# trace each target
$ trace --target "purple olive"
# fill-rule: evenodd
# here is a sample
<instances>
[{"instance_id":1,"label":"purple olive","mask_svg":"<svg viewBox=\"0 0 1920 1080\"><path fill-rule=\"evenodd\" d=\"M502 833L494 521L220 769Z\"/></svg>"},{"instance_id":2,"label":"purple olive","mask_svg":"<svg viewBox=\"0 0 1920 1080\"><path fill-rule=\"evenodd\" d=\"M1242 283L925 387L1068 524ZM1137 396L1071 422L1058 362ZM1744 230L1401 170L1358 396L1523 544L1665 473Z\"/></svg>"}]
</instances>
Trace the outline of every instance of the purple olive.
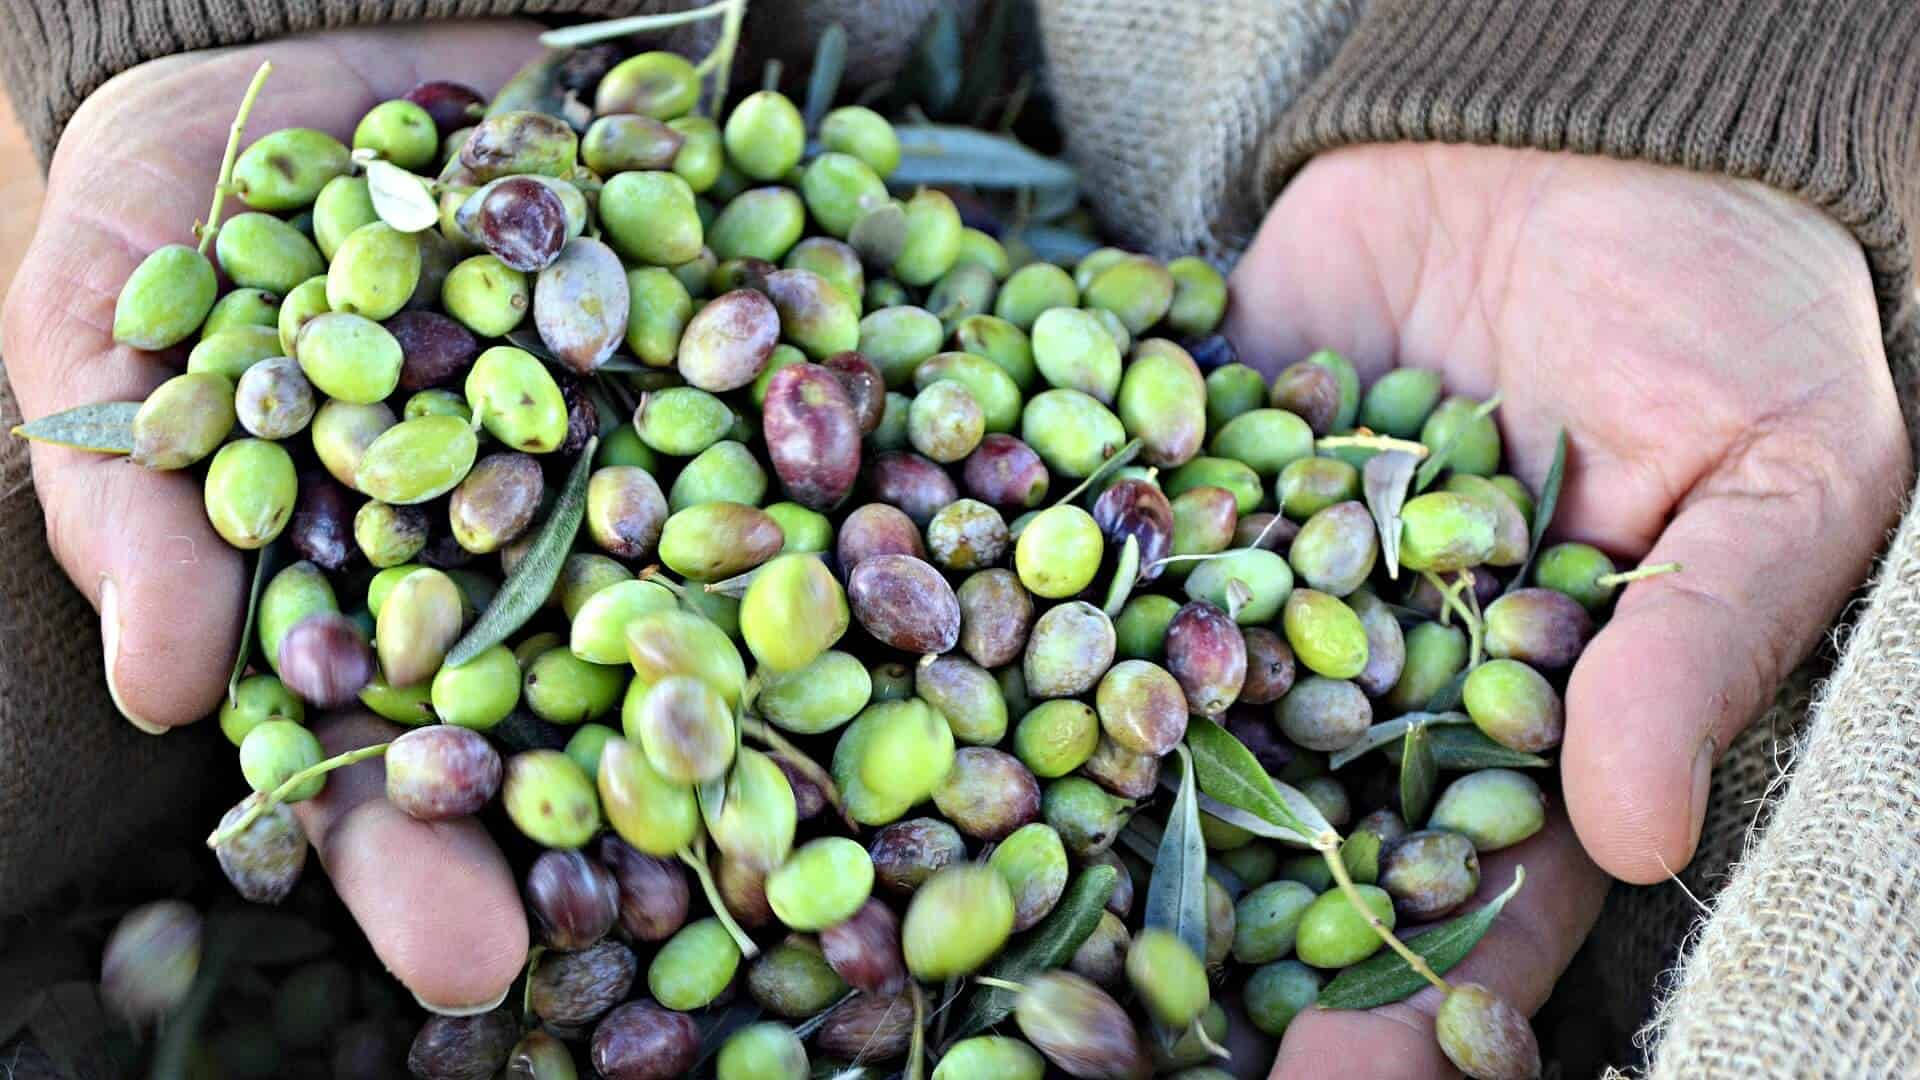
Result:
<instances>
[{"instance_id":1,"label":"purple olive","mask_svg":"<svg viewBox=\"0 0 1920 1080\"><path fill-rule=\"evenodd\" d=\"M892 995L904 988L907 974L901 949L899 920L892 910L878 900L869 898L851 917L820 932L819 942L828 965L852 987L878 995Z\"/></svg>"},{"instance_id":2,"label":"purple olive","mask_svg":"<svg viewBox=\"0 0 1920 1080\"><path fill-rule=\"evenodd\" d=\"M420 310L408 310L396 314L381 324L400 344L403 362L397 389L410 393L425 389L449 385L459 380L472 365L479 352L479 341L458 321L436 312Z\"/></svg>"},{"instance_id":3,"label":"purple olive","mask_svg":"<svg viewBox=\"0 0 1920 1080\"><path fill-rule=\"evenodd\" d=\"M853 614L875 640L910 653L939 654L952 650L959 642L960 610L954 590L932 565L906 554L874 555L862 561L849 576L847 594Z\"/></svg>"},{"instance_id":4,"label":"purple olive","mask_svg":"<svg viewBox=\"0 0 1920 1080\"><path fill-rule=\"evenodd\" d=\"M357 623L338 613L322 612L307 616L287 631L278 647L278 670L283 683L306 703L322 708L343 708L355 702L359 691L372 682L376 671L374 653Z\"/></svg>"},{"instance_id":5,"label":"purple olive","mask_svg":"<svg viewBox=\"0 0 1920 1080\"><path fill-rule=\"evenodd\" d=\"M487 738L473 730L448 723L409 730L394 740L385 755L387 799L410 816L423 821L438 821L475 814L499 791L503 773L502 758Z\"/></svg>"},{"instance_id":6,"label":"purple olive","mask_svg":"<svg viewBox=\"0 0 1920 1080\"><path fill-rule=\"evenodd\" d=\"M341 485L324 472L310 471L300 477L296 504L287 531L293 545L301 557L329 571L337 572L345 568L359 552L352 527L358 501Z\"/></svg>"},{"instance_id":7,"label":"purple olive","mask_svg":"<svg viewBox=\"0 0 1920 1080\"><path fill-rule=\"evenodd\" d=\"M1023 441L1009 434L989 432L964 462L963 477L969 494L983 502L1008 510L1022 511L1035 507L1045 498L1050 480L1045 464L1036 452Z\"/></svg>"},{"instance_id":8,"label":"purple olive","mask_svg":"<svg viewBox=\"0 0 1920 1080\"><path fill-rule=\"evenodd\" d=\"M449 81L430 81L417 84L404 95L404 99L422 107L433 120L442 138L456 131L474 124L485 114L486 101L478 92L463 84Z\"/></svg>"},{"instance_id":9,"label":"purple olive","mask_svg":"<svg viewBox=\"0 0 1920 1080\"><path fill-rule=\"evenodd\" d=\"M1095 503L1092 514L1112 549L1118 551L1130 536L1138 542L1142 581L1152 581L1161 574L1163 567L1157 564L1168 555L1172 539L1173 519L1171 504L1159 487L1145 479L1130 478L1119 481L1106 489Z\"/></svg>"},{"instance_id":10,"label":"purple olive","mask_svg":"<svg viewBox=\"0 0 1920 1080\"><path fill-rule=\"evenodd\" d=\"M550 187L531 177L513 176L498 181L479 191L461 209L457 217L461 227L504 264L518 271L537 272L556 260L567 240L566 210L560 198Z\"/></svg>"},{"instance_id":11,"label":"purple olive","mask_svg":"<svg viewBox=\"0 0 1920 1080\"><path fill-rule=\"evenodd\" d=\"M821 365L801 363L782 368L771 378L763 407L763 430L768 456L791 499L807 507L821 511L837 505L849 494L859 473L861 434L858 417L837 375Z\"/></svg>"},{"instance_id":12,"label":"purple olive","mask_svg":"<svg viewBox=\"0 0 1920 1080\"><path fill-rule=\"evenodd\" d=\"M847 515L839 531L836 552L842 574L849 574L866 558L886 554L896 554L924 558L925 552L919 528L905 513L893 506L883 503L870 503L859 507Z\"/></svg>"},{"instance_id":13,"label":"purple olive","mask_svg":"<svg viewBox=\"0 0 1920 1080\"><path fill-rule=\"evenodd\" d=\"M601 839L599 857L612 873L618 888L620 925L627 935L638 941L664 941L685 924L690 902L690 886L679 862L647 855L633 848L610 832Z\"/></svg>"},{"instance_id":14,"label":"purple olive","mask_svg":"<svg viewBox=\"0 0 1920 1080\"><path fill-rule=\"evenodd\" d=\"M869 434L878 427L884 413L886 390L884 380L878 369L859 352L850 350L834 354L822 361L822 365L831 370L840 381L854 409L861 435Z\"/></svg>"},{"instance_id":15,"label":"purple olive","mask_svg":"<svg viewBox=\"0 0 1920 1080\"><path fill-rule=\"evenodd\" d=\"M699 1053L700 1034L694 1020L687 1014L666 1010L650 1002L633 1002L614 1009L596 1026L591 1041L591 1064L605 1080L678 1080L693 1069Z\"/></svg>"},{"instance_id":16,"label":"purple olive","mask_svg":"<svg viewBox=\"0 0 1920 1080\"><path fill-rule=\"evenodd\" d=\"M1192 601L1181 608L1170 623L1166 634L1167 668L1183 688L1193 713L1215 718L1236 700L1245 682L1248 658L1242 631L1225 612L1204 601Z\"/></svg>"},{"instance_id":17,"label":"purple olive","mask_svg":"<svg viewBox=\"0 0 1920 1080\"><path fill-rule=\"evenodd\" d=\"M867 486L873 498L900 508L919 526L924 527L938 511L958 498L958 491L948 473L935 463L917 454L902 451L879 454L869 465L867 471Z\"/></svg>"},{"instance_id":18,"label":"purple olive","mask_svg":"<svg viewBox=\"0 0 1920 1080\"><path fill-rule=\"evenodd\" d=\"M582 949L601 939L612 929L620 914L620 889L614 874L605 865L577 851L545 851L528 870L524 886L528 909L540 931L540 940L550 948L568 952Z\"/></svg>"}]
</instances>

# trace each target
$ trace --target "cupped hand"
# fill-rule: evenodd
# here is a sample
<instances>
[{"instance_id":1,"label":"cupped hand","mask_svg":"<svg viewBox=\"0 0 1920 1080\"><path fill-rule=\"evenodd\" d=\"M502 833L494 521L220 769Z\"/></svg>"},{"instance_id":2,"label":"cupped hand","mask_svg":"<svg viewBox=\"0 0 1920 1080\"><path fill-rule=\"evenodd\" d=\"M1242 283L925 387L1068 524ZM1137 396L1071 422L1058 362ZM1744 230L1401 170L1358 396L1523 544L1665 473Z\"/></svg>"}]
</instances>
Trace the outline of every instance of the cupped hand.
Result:
<instances>
[{"instance_id":1,"label":"cupped hand","mask_svg":"<svg viewBox=\"0 0 1920 1080\"><path fill-rule=\"evenodd\" d=\"M452 76L490 93L539 50L535 25L478 22L331 32L243 48L183 54L147 63L116 77L87 99L66 129L51 165L43 218L6 303L0 356L27 420L92 402L139 399L180 368L181 356L116 346L111 331L117 291L144 255L167 243L193 243L192 226L205 216L236 107L253 72L266 59L275 67L249 119L248 140L286 125L319 127L346 141L364 111L424 80ZM191 472L152 472L124 461L37 444L32 448L34 477L54 553L100 614L108 685L119 708L137 727L154 732L201 719L218 708L246 604L243 562L210 528ZM418 823L386 806L375 761L334 774L325 795L301 808L302 819L338 889L388 966L424 1003L452 1010L486 1004L502 995L524 962L528 934L508 866L476 822ZM321 727L330 752L381 737L375 722L352 720ZM230 198L229 216L246 208Z\"/></svg>"},{"instance_id":2,"label":"cupped hand","mask_svg":"<svg viewBox=\"0 0 1920 1080\"><path fill-rule=\"evenodd\" d=\"M1894 525L1912 470L1864 255L1855 239L1817 209L1762 185L1637 163L1562 154L1432 144L1344 148L1315 158L1282 194L1235 274L1230 330L1244 360L1272 371L1325 346L1345 353L1369 380L1397 365L1439 370L1452 392L1504 398L1497 420L1514 471L1537 490L1563 427L1571 449L1552 537L1593 542L1623 564L1678 561L1685 571L1630 583L1570 676L1561 771L1566 813L1527 843L1485 861L1482 896L1507 885L1513 864L1526 864L1529 882L1458 975L1496 988L1528 1012L1540 1005L1596 917L1610 875L1635 883L1658 882L1688 864L1698 842L1714 761L1820 638ZM1365 1013L1306 1012L1287 1031L1275 1076L1427 1077L1451 1072L1430 1033L1439 993L1429 989L1406 1003Z\"/></svg>"}]
</instances>

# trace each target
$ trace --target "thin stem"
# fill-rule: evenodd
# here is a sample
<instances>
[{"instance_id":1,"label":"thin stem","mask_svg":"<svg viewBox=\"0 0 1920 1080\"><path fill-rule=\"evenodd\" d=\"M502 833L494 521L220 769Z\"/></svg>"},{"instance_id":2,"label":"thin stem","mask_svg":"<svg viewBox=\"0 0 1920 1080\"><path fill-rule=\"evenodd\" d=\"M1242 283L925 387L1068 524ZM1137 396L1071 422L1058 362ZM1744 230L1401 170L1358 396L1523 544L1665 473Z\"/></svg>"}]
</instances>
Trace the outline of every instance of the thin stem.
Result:
<instances>
[{"instance_id":1,"label":"thin stem","mask_svg":"<svg viewBox=\"0 0 1920 1080\"><path fill-rule=\"evenodd\" d=\"M391 742L382 742L342 753L297 772L271 791L231 825L215 831L207 840L209 848L216 848L242 833L263 815L274 807L284 802L303 784L337 769L385 754Z\"/></svg>"},{"instance_id":2,"label":"thin stem","mask_svg":"<svg viewBox=\"0 0 1920 1080\"><path fill-rule=\"evenodd\" d=\"M1025 988L1022 984L1007 980L989 976L975 976L974 981L979 984L1016 994L1023 993Z\"/></svg>"},{"instance_id":3,"label":"thin stem","mask_svg":"<svg viewBox=\"0 0 1920 1080\"><path fill-rule=\"evenodd\" d=\"M566 49L639 32L672 28L725 15L735 0L720 0L707 6L680 12L625 17L551 30L539 36L540 44L551 49Z\"/></svg>"},{"instance_id":4,"label":"thin stem","mask_svg":"<svg viewBox=\"0 0 1920 1080\"><path fill-rule=\"evenodd\" d=\"M1316 441L1316 449L1350 448L1369 448L1385 451L1399 451L1411 454L1418 458L1425 458L1432 451L1425 445L1415 441L1368 433L1323 437Z\"/></svg>"},{"instance_id":5,"label":"thin stem","mask_svg":"<svg viewBox=\"0 0 1920 1080\"><path fill-rule=\"evenodd\" d=\"M752 939L737 923L728 909L705 858L690 848L681 848L678 854L680 859L693 869L701 884L703 892L716 917L741 951L743 958L750 959L758 955L758 947Z\"/></svg>"},{"instance_id":6,"label":"thin stem","mask_svg":"<svg viewBox=\"0 0 1920 1080\"><path fill-rule=\"evenodd\" d=\"M198 251L204 256L213 244L225 198L230 192L232 176L248 116L261 89L272 68L271 62L263 62L254 74L236 112L229 134L206 222L196 230L199 235Z\"/></svg>"},{"instance_id":7,"label":"thin stem","mask_svg":"<svg viewBox=\"0 0 1920 1080\"><path fill-rule=\"evenodd\" d=\"M1058 506L1072 502L1093 485L1116 469L1125 465L1136 457L1144 445L1141 439L1134 438L1100 463L1083 481L1052 505Z\"/></svg>"},{"instance_id":8,"label":"thin stem","mask_svg":"<svg viewBox=\"0 0 1920 1080\"><path fill-rule=\"evenodd\" d=\"M840 793L830 774L804 752L764 721L756 717L743 715L739 723L742 734L760 742L786 761L821 790L827 801L851 827L857 829L857 824L850 818Z\"/></svg>"},{"instance_id":9,"label":"thin stem","mask_svg":"<svg viewBox=\"0 0 1920 1080\"><path fill-rule=\"evenodd\" d=\"M524 976L522 1008L522 1024L530 1024L534 1015L531 1000L531 979L540 958L546 950L544 946L535 945L531 948L528 954Z\"/></svg>"},{"instance_id":10,"label":"thin stem","mask_svg":"<svg viewBox=\"0 0 1920 1080\"><path fill-rule=\"evenodd\" d=\"M1410 969L1444 993L1451 990L1451 986L1431 968L1427 961L1409 948L1364 904L1339 852L1340 842L1338 834L1327 832L1315 840L1315 846L1321 853L1339 887L1357 912L1361 913L1378 936L1407 963Z\"/></svg>"},{"instance_id":11,"label":"thin stem","mask_svg":"<svg viewBox=\"0 0 1920 1080\"><path fill-rule=\"evenodd\" d=\"M1468 670L1478 667L1483 657L1484 633L1484 623L1474 584L1473 571L1463 569L1460 576L1464 586L1461 590L1468 611L1462 617L1469 630L1470 646Z\"/></svg>"},{"instance_id":12,"label":"thin stem","mask_svg":"<svg viewBox=\"0 0 1920 1080\"><path fill-rule=\"evenodd\" d=\"M906 1080L923 1080L925 1073L926 1039L926 1012L924 996L919 984L910 980L908 984L914 1015L914 1027L911 1035L909 1055L905 1073Z\"/></svg>"},{"instance_id":13,"label":"thin stem","mask_svg":"<svg viewBox=\"0 0 1920 1080\"><path fill-rule=\"evenodd\" d=\"M860 990L852 989L823 1010L794 1028L795 1035L803 1040L807 1039L822 1026L835 1010L860 994Z\"/></svg>"},{"instance_id":14,"label":"thin stem","mask_svg":"<svg viewBox=\"0 0 1920 1080\"><path fill-rule=\"evenodd\" d=\"M1451 626L1451 615L1458 609L1464 615L1464 608L1457 608L1458 603L1457 594L1460 584L1457 580L1451 586L1434 571L1421 571L1422 576L1431 584L1440 595L1441 604L1437 622L1443 626Z\"/></svg>"},{"instance_id":15,"label":"thin stem","mask_svg":"<svg viewBox=\"0 0 1920 1080\"><path fill-rule=\"evenodd\" d=\"M1206 1031L1202 1022L1197 1019L1193 1022L1191 1030L1205 1051L1215 1057L1225 1060L1231 1059L1231 1052L1226 1048L1215 1042Z\"/></svg>"},{"instance_id":16,"label":"thin stem","mask_svg":"<svg viewBox=\"0 0 1920 1080\"><path fill-rule=\"evenodd\" d=\"M710 105L710 115L717 122L722 115L731 80L731 69L740 38L740 33L746 10L746 0L727 0L728 6L724 12L721 34L713 50L695 69L696 75L704 76L710 72L716 77Z\"/></svg>"},{"instance_id":17,"label":"thin stem","mask_svg":"<svg viewBox=\"0 0 1920 1080\"><path fill-rule=\"evenodd\" d=\"M1598 576L1595 583L1606 588L1668 574L1680 572L1685 568L1678 562L1667 562L1639 567L1629 570Z\"/></svg>"}]
</instances>

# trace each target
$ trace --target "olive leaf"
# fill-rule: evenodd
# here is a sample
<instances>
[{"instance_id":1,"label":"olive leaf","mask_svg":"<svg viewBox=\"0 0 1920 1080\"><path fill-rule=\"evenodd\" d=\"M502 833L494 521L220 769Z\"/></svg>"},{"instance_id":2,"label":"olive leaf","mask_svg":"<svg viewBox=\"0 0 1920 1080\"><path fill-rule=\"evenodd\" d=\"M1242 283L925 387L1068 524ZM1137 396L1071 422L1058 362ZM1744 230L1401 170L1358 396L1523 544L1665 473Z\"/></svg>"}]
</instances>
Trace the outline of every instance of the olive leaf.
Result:
<instances>
[{"instance_id":1,"label":"olive leaf","mask_svg":"<svg viewBox=\"0 0 1920 1080\"><path fill-rule=\"evenodd\" d=\"M1136 536L1129 533L1116 563L1103 611L1111 618L1117 618L1124 607L1139 574L1140 564L1139 542Z\"/></svg>"},{"instance_id":2,"label":"olive leaf","mask_svg":"<svg viewBox=\"0 0 1920 1080\"><path fill-rule=\"evenodd\" d=\"M1142 817L1133 817L1118 835L1117 840L1150 867L1156 863L1165 834L1157 825ZM1206 864L1206 873L1230 895L1236 898L1247 892L1247 887L1240 877L1219 861L1209 859ZM1202 812L1212 814L1207 808L1209 803L1205 796L1199 796L1195 802ZM1177 793L1178 789L1169 778L1162 775L1160 785Z\"/></svg>"},{"instance_id":3,"label":"olive leaf","mask_svg":"<svg viewBox=\"0 0 1920 1080\"><path fill-rule=\"evenodd\" d=\"M1415 490L1423 492L1430 487L1447 465L1473 425L1491 415L1501 404L1501 395L1497 394L1480 404L1449 440L1422 463L1415 475Z\"/></svg>"},{"instance_id":4,"label":"olive leaf","mask_svg":"<svg viewBox=\"0 0 1920 1080\"><path fill-rule=\"evenodd\" d=\"M943 115L953 106L962 83L963 49L957 14L953 5L939 4L934 7L915 42L906 67L900 77L900 84L910 101L918 104L930 115Z\"/></svg>"},{"instance_id":5,"label":"olive leaf","mask_svg":"<svg viewBox=\"0 0 1920 1080\"><path fill-rule=\"evenodd\" d=\"M1379 536L1381 552L1389 577L1397 581L1399 568L1398 553L1401 531L1401 512L1418 462L1413 454L1390 449L1368 460L1363 471L1363 484L1366 504L1375 521Z\"/></svg>"},{"instance_id":6,"label":"olive leaf","mask_svg":"<svg viewBox=\"0 0 1920 1080\"><path fill-rule=\"evenodd\" d=\"M1404 738L1400 766L1399 787L1402 817L1409 822L1424 821L1431 805L1438 779L1438 769L1428 741L1428 730L1425 724L1416 722L1411 724Z\"/></svg>"},{"instance_id":7,"label":"olive leaf","mask_svg":"<svg viewBox=\"0 0 1920 1080\"><path fill-rule=\"evenodd\" d=\"M1463 687L1470 670L1462 670L1439 689L1427 703L1426 711L1430 713L1448 713L1455 712L1461 708L1463 697Z\"/></svg>"},{"instance_id":8,"label":"olive leaf","mask_svg":"<svg viewBox=\"0 0 1920 1080\"><path fill-rule=\"evenodd\" d=\"M1077 190L1078 177L1074 169L1064 162L1041 155L1012 138L963 127L927 124L903 126L897 131L901 147L901 162L887 182L904 190L919 186L961 185L995 189L1016 189L1020 188Z\"/></svg>"},{"instance_id":9,"label":"olive leaf","mask_svg":"<svg viewBox=\"0 0 1920 1080\"><path fill-rule=\"evenodd\" d=\"M1130 463L1143 450L1144 442L1135 437L1104 459L1086 478L1055 502L1054 506L1067 505L1102 481L1114 471Z\"/></svg>"},{"instance_id":10,"label":"olive leaf","mask_svg":"<svg viewBox=\"0 0 1920 1080\"><path fill-rule=\"evenodd\" d=\"M484 115L489 117L513 111L533 111L564 118L568 95L560 80L567 53L559 51L550 51L526 64L505 83L487 106ZM599 24L566 29L577 32L596 28ZM570 47L545 43L543 34L543 43L552 50ZM450 165L457 165L460 157L456 154L450 160Z\"/></svg>"},{"instance_id":11,"label":"olive leaf","mask_svg":"<svg viewBox=\"0 0 1920 1080\"><path fill-rule=\"evenodd\" d=\"M1035 928L1008 946L991 964L986 974L1001 980L1019 982L1050 969L1065 965L1096 928L1119 881L1117 868L1105 864L1088 866L1071 882L1051 913ZM956 1027L955 1039L975 1034L1004 1020L1013 1010L1016 995L999 987L981 986L971 996L966 1013Z\"/></svg>"},{"instance_id":12,"label":"olive leaf","mask_svg":"<svg viewBox=\"0 0 1920 1080\"><path fill-rule=\"evenodd\" d=\"M1553 458L1535 503L1535 509L1530 529L1530 541L1526 558L1506 586L1505 592L1511 592L1524 586L1556 509L1563 482L1568 446L1566 433L1564 428L1557 433Z\"/></svg>"},{"instance_id":13,"label":"olive leaf","mask_svg":"<svg viewBox=\"0 0 1920 1080\"><path fill-rule=\"evenodd\" d=\"M512 573L507 577L484 612L448 654L445 663L449 666L463 665L516 631L544 606L558 579L564 562L573 545L584 516L587 485L599 439L591 437L574 465L549 517Z\"/></svg>"},{"instance_id":14,"label":"olive leaf","mask_svg":"<svg viewBox=\"0 0 1920 1080\"><path fill-rule=\"evenodd\" d=\"M1311 846L1317 838L1333 831L1332 826L1303 794L1272 779L1245 746L1217 722L1197 715L1189 723L1186 741L1191 752L1199 790L1208 797L1242 811L1291 837L1292 842Z\"/></svg>"},{"instance_id":15,"label":"olive leaf","mask_svg":"<svg viewBox=\"0 0 1920 1080\"><path fill-rule=\"evenodd\" d=\"M1429 750L1436 766L1444 771L1469 771L1490 768L1543 768L1551 765L1547 759L1538 755L1512 749L1496 742L1474 727L1434 727L1428 733Z\"/></svg>"},{"instance_id":16,"label":"olive leaf","mask_svg":"<svg viewBox=\"0 0 1920 1080\"><path fill-rule=\"evenodd\" d=\"M1180 759L1181 781L1160 842L1146 896L1144 926L1173 932L1200 957L1206 953L1205 846L1199 824L1192 757L1183 747L1174 747Z\"/></svg>"},{"instance_id":17,"label":"olive leaf","mask_svg":"<svg viewBox=\"0 0 1920 1080\"><path fill-rule=\"evenodd\" d=\"M1401 739L1413 724L1444 725L1468 724L1472 721L1464 713L1454 712L1435 713L1431 712L1414 712L1370 726L1354 744L1332 754L1328 761L1329 769L1336 770L1372 751L1386 746Z\"/></svg>"},{"instance_id":18,"label":"olive leaf","mask_svg":"<svg viewBox=\"0 0 1920 1080\"><path fill-rule=\"evenodd\" d=\"M1327 1009L1367 1009L1398 1002L1429 985L1423 977L1413 972L1402 957L1385 949L1366 960L1345 970L1320 991L1316 1004ZM1453 919L1419 935L1405 939L1409 949L1424 959L1436 974L1444 974L1465 958L1491 927L1500 912L1523 885L1525 867L1516 867L1514 880L1507 889L1479 909Z\"/></svg>"},{"instance_id":19,"label":"olive leaf","mask_svg":"<svg viewBox=\"0 0 1920 1080\"><path fill-rule=\"evenodd\" d=\"M133 421L141 406L140 402L105 402L80 406L15 426L11 432L16 437L82 451L113 455L129 455L133 449Z\"/></svg>"},{"instance_id":20,"label":"olive leaf","mask_svg":"<svg viewBox=\"0 0 1920 1080\"><path fill-rule=\"evenodd\" d=\"M831 108L844 75L848 37L844 25L835 21L823 31L815 49L803 114L807 131L812 132L817 130L823 117Z\"/></svg>"},{"instance_id":21,"label":"olive leaf","mask_svg":"<svg viewBox=\"0 0 1920 1080\"><path fill-rule=\"evenodd\" d=\"M1007 240L1009 246L1015 243L1024 244L1039 259L1057 264L1072 265L1101 246L1099 242L1083 233L1069 229L1050 226L1034 225L1017 231Z\"/></svg>"},{"instance_id":22,"label":"olive leaf","mask_svg":"<svg viewBox=\"0 0 1920 1080\"><path fill-rule=\"evenodd\" d=\"M365 162L365 170L371 204L381 221L402 233L418 233L437 226L439 222L439 208L424 179L383 160L376 159Z\"/></svg>"},{"instance_id":23,"label":"olive leaf","mask_svg":"<svg viewBox=\"0 0 1920 1080\"><path fill-rule=\"evenodd\" d=\"M279 545L277 538L261 548L256 555L254 573L235 657L228 684L228 702L237 705L237 690L251 659L257 621L259 601L265 584L277 569Z\"/></svg>"}]
</instances>

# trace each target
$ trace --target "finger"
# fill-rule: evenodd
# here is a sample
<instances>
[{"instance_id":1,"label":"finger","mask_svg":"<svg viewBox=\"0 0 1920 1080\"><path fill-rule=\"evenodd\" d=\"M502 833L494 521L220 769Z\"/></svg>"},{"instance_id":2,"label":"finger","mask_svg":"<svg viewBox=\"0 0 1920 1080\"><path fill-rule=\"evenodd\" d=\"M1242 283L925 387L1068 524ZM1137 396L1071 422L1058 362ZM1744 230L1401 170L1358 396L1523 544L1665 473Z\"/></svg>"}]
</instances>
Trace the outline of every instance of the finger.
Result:
<instances>
[{"instance_id":1,"label":"finger","mask_svg":"<svg viewBox=\"0 0 1920 1080\"><path fill-rule=\"evenodd\" d=\"M384 765L375 758L329 774L322 795L294 807L333 884L383 963L429 1010L466 1013L491 1008L501 1000L525 964L529 942L526 922L510 867L481 824L472 818L427 823L410 817L385 799ZM354 716L327 720L315 729L329 756L396 736L398 728L370 717Z\"/></svg>"},{"instance_id":2,"label":"finger","mask_svg":"<svg viewBox=\"0 0 1920 1080\"><path fill-rule=\"evenodd\" d=\"M1451 983L1474 982L1487 985L1528 1014L1539 1008L1596 920L1609 883L1583 854L1563 812L1555 808L1542 832L1517 847L1485 857L1481 864L1481 886L1469 909L1482 905L1511 884L1516 867L1525 866L1526 882L1464 961L1443 976ZM1314 1080L1330 1075L1365 1080L1423 1080L1457 1074L1437 1046L1432 1021L1442 998L1437 989L1428 988L1399 1003L1366 1011L1308 1009L1287 1028L1272 1074L1278 1080Z\"/></svg>"},{"instance_id":3,"label":"finger","mask_svg":"<svg viewBox=\"0 0 1920 1080\"><path fill-rule=\"evenodd\" d=\"M1884 419L1871 407L1848 411L1847 423L1807 437L1764 431L1699 483L1645 559L1648 564L1679 562L1681 572L1631 583L1619 598L1614 615L1579 660L1568 685L1568 733L1562 756L1563 788L1578 836L1604 870L1631 882L1651 883L1677 872L1692 858L1706 810L1713 762L1734 736L1761 711L1780 682L1812 647L1867 569L1896 518L1908 470L1905 444L1890 404Z\"/></svg>"}]
</instances>

